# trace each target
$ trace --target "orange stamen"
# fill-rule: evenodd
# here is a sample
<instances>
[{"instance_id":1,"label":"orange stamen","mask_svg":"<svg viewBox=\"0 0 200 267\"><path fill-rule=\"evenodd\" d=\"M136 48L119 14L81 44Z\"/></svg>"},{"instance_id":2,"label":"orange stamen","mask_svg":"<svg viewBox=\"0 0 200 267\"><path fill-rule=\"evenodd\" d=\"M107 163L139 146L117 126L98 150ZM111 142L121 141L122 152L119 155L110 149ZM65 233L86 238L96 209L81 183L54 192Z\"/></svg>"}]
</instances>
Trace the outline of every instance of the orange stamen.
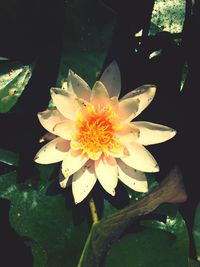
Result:
<instances>
[{"instance_id":1,"label":"orange stamen","mask_svg":"<svg viewBox=\"0 0 200 267\"><path fill-rule=\"evenodd\" d=\"M76 120L75 125L75 131L72 137L72 142L77 149L82 149L84 155L85 152L91 159L95 160L99 158L103 152L105 156L108 156L110 149L118 151L122 148L122 144L119 139L115 135L116 130L120 129L120 124L119 119L117 115L113 110L111 106L101 108L99 104L96 109L93 105L88 105L84 111L84 113L80 112Z\"/></svg>"}]
</instances>

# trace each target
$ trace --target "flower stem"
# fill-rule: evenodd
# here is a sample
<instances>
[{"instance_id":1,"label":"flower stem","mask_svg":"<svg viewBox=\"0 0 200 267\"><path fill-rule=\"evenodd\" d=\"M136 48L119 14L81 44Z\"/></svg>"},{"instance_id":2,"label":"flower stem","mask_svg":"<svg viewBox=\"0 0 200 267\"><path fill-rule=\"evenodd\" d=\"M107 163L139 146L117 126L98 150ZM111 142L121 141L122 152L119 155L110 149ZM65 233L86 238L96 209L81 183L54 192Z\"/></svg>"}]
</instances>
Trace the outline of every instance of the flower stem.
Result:
<instances>
[{"instance_id":1,"label":"flower stem","mask_svg":"<svg viewBox=\"0 0 200 267\"><path fill-rule=\"evenodd\" d=\"M93 223L97 223L99 221L97 211L94 200L91 198L89 203L91 215Z\"/></svg>"},{"instance_id":2,"label":"flower stem","mask_svg":"<svg viewBox=\"0 0 200 267\"><path fill-rule=\"evenodd\" d=\"M99 220L96 207L95 203L92 197L89 202L89 205L92 219L93 223L93 225L97 223L98 223ZM84 247L78 264L77 267L81 267L82 266L85 255L85 252L88 248L89 243L90 245L91 234L92 236L92 232L91 229L88 236Z\"/></svg>"}]
</instances>

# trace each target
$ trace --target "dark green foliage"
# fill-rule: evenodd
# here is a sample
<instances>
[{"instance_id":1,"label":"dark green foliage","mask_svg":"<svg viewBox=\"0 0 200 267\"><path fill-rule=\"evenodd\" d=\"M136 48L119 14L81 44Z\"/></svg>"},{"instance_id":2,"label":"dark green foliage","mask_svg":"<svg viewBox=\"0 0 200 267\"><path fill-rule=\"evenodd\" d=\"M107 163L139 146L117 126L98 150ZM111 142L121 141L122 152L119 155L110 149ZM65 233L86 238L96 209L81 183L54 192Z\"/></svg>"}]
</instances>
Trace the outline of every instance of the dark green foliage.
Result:
<instances>
[{"instance_id":1,"label":"dark green foliage","mask_svg":"<svg viewBox=\"0 0 200 267\"><path fill-rule=\"evenodd\" d=\"M18 97L20 97L32 74L32 66L24 66L18 63L7 62L0 64L0 113L3 113L8 112L17 101Z\"/></svg>"}]
</instances>

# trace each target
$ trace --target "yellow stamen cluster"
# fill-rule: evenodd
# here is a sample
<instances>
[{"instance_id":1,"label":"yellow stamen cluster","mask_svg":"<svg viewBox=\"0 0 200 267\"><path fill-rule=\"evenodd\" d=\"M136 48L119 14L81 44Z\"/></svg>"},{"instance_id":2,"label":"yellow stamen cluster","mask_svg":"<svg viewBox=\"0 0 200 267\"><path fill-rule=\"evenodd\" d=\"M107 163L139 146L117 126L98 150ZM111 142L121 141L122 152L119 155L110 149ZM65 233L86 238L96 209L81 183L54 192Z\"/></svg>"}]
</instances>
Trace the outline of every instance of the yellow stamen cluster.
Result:
<instances>
[{"instance_id":1,"label":"yellow stamen cluster","mask_svg":"<svg viewBox=\"0 0 200 267\"><path fill-rule=\"evenodd\" d=\"M111 106L101 108L99 104L96 108L92 105L88 105L84 111L85 112L80 112L76 120L75 127L75 131L73 135L72 142L72 147L76 149L82 149L83 153L86 153L91 159L95 160L99 158L103 152L105 156L109 156L109 151L119 151L123 146L119 139L115 136L115 132L121 128L120 124L119 119L117 115L113 110Z\"/></svg>"}]
</instances>

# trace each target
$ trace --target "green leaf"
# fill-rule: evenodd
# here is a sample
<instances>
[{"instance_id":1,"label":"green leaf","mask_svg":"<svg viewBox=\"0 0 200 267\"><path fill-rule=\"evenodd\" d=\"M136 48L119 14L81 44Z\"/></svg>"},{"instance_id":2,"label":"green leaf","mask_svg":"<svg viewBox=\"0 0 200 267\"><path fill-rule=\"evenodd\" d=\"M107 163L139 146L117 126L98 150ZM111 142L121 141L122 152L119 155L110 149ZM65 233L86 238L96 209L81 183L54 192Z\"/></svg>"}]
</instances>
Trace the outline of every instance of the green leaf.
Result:
<instances>
[{"instance_id":1,"label":"green leaf","mask_svg":"<svg viewBox=\"0 0 200 267\"><path fill-rule=\"evenodd\" d=\"M149 35L154 35L158 32L165 31L172 33L178 33L182 32L185 17L186 1L184 0L156 0L154 4L151 20L150 30L149 31Z\"/></svg>"},{"instance_id":2,"label":"green leaf","mask_svg":"<svg viewBox=\"0 0 200 267\"><path fill-rule=\"evenodd\" d=\"M198 204L195 215L195 219L194 224L193 234L195 242L196 252L196 258L197 258L199 262L200 260L200 204Z\"/></svg>"},{"instance_id":3,"label":"green leaf","mask_svg":"<svg viewBox=\"0 0 200 267\"><path fill-rule=\"evenodd\" d=\"M59 76L57 80L57 86L60 86L62 79L67 77L68 69L70 68L88 82L89 85L93 85L96 79L96 75L102 68L111 40L114 22L114 14L99 1L85 0L81 1L77 0L71 0L67 2L64 26L65 24L64 34L63 49L60 67Z\"/></svg>"},{"instance_id":4,"label":"green leaf","mask_svg":"<svg viewBox=\"0 0 200 267\"><path fill-rule=\"evenodd\" d=\"M25 66L21 64L17 63L9 62L5 62L0 65L0 113L4 113L9 111L14 105L17 101L18 97L19 98L32 75L32 66Z\"/></svg>"},{"instance_id":5,"label":"green leaf","mask_svg":"<svg viewBox=\"0 0 200 267\"><path fill-rule=\"evenodd\" d=\"M26 187L22 188L16 183L16 172L14 172L0 176L0 197L10 200L10 223L17 233L30 239L30 244L34 258L34 267L48 267L63 266L75 267L77 263L85 242L88 230L86 222L85 222L75 227L72 217L71 211L66 209L65 203L65 199L62 195L52 196L46 196L45 192L50 183L48 180L52 173L54 166L41 166L39 169L40 182L37 190L33 188L30 179L27 183Z\"/></svg>"},{"instance_id":6,"label":"green leaf","mask_svg":"<svg viewBox=\"0 0 200 267\"><path fill-rule=\"evenodd\" d=\"M166 223L156 221L156 223L151 222L144 227L144 222L142 228L141 226L137 232L124 236L123 238L113 245L107 257L106 263L106 267L122 267L120 266L128 267L132 266L137 267L145 267L149 266L164 267L188 267L188 236L186 226L184 221L182 217L178 211L175 216L167 216Z\"/></svg>"},{"instance_id":7,"label":"green leaf","mask_svg":"<svg viewBox=\"0 0 200 267\"><path fill-rule=\"evenodd\" d=\"M15 194L18 189L17 185L16 184L16 172L14 171L0 176L0 197L2 198L9 199L11 198L13 193Z\"/></svg>"},{"instance_id":8,"label":"green leaf","mask_svg":"<svg viewBox=\"0 0 200 267\"><path fill-rule=\"evenodd\" d=\"M2 162L8 165L10 165L17 166L19 161L19 156L15 153L8 151L9 150L0 149L0 162Z\"/></svg>"}]
</instances>

